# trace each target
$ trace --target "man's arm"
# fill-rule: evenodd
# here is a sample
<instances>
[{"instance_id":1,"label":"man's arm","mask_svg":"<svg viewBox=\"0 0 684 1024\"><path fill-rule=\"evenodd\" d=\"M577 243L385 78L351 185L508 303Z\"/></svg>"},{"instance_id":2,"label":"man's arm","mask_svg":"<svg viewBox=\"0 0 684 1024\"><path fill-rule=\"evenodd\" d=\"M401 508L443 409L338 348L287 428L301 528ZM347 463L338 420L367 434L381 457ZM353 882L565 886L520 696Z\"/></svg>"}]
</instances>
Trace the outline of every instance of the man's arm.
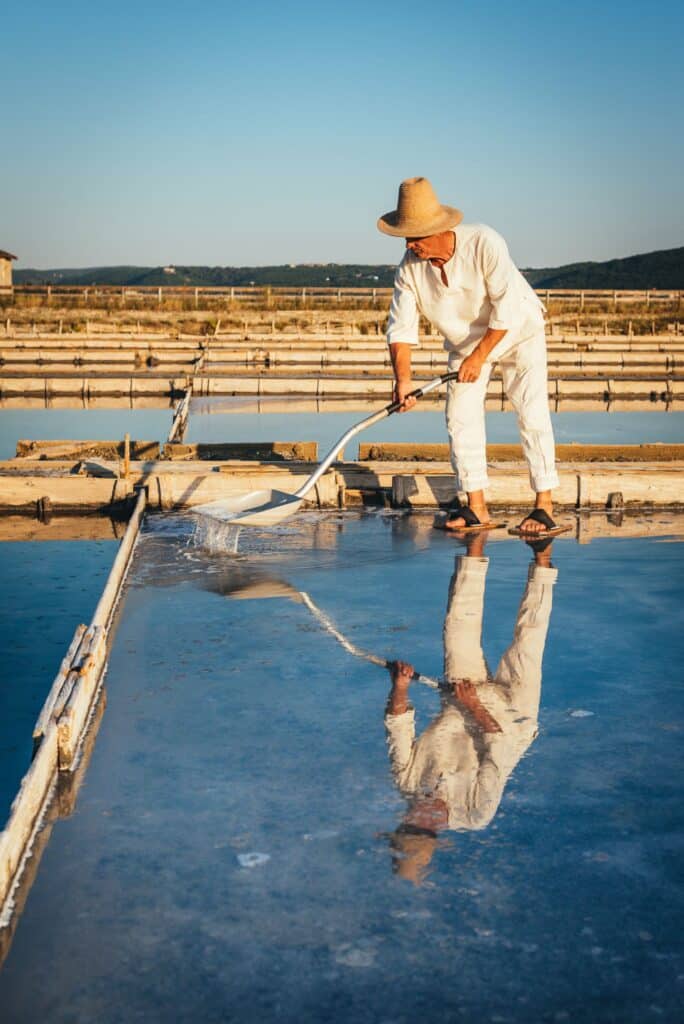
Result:
<instances>
[{"instance_id":1,"label":"man's arm","mask_svg":"<svg viewBox=\"0 0 684 1024\"><path fill-rule=\"evenodd\" d=\"M392 342L389 347L395 379L392 401L402 401L403 405L399 412L407 412L416 405L416 399L405 397L413 390L412 381L411 354L412 343Z\"/></svg>"},{"instance_id":2,"label":"man's arm","mask_svg":"<svg viewBox=\"0 0 684 1024\"><path fill-rule=\"evenodd\" d=\"M411 348L419 345L419 313L416 295L412 281L402 260L395 273L394 290L388 318L387 338L395 379L392 401L403 401L412 389ZM415 399L411 399L403 405L400 411L405 413L415 405Z\"/></svg>"}]
</instances>

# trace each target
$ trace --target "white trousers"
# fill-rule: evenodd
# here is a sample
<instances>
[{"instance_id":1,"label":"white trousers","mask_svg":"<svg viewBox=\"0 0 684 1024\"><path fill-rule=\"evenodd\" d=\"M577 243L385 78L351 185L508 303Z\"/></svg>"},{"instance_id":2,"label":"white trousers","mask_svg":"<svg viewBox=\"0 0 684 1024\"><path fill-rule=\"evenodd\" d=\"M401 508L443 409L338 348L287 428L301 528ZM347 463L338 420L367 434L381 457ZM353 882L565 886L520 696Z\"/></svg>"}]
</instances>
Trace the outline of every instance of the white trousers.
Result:
<instances>
[{"instance_id":1,"label":"white trousers","mask_svg":"<svg viewBox=\"0 0 684 1024\"><path fill-rule=\"evenodd\" d=\"M538 334L519 343L499 360L505 391L517 415L523 453L528 465L531 486L535 492L554 489L559 482L555 466L555 445L549 409L546 348L545 336L542 329ZM459 490L469 492L486 489L489 483L486 458L485 405L487 387L492 369L492 363L485 363L477 381L472 383L449 382L446 403L446 420L450 443L452 465L456 474Z\"/></svg>"}]
</instances>

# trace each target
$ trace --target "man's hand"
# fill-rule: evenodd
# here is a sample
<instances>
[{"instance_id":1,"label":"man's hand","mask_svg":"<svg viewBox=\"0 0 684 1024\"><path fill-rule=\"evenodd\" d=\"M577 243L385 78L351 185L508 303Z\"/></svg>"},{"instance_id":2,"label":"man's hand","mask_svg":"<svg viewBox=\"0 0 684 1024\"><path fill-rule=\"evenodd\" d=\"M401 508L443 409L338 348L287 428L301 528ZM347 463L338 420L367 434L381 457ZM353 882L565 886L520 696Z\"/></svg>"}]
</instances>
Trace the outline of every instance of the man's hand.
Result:
<instances>
[{"instance_id":1,"label":"man's hand","mask_svg":"<svg viewBox=\"0 0 684 1024\"><path fill-rule=\"evenodd\" d=\"M392 402L401 401L402 405L398 412L403 413L409 411L415 406L417 399L414 397L407 397L413 389L413 384L410 378L395 381L392 398Z\"/></svg>"},{"instance_id":2,"label":"man's hand","mask_svg":"<svg viewBox=\"0 0 684 1024\"><path fill-rule=\"evenodd\" d=\"M458 382L475 382L479 378L484 362L484 358L476 352L474 352L464 359L459 368L458 377Z\"/></svg>"},{"instance_id":3,"label":"man's hand","mask_svg":"<svg viewBox=\"0 0 684 1024\"><path fill-rule=\"evenodd\" d=\"M408 693L409 687L414 675L414 669L412 665L406 662L396 660L388 663L387 667L389 671L392 685L387 704L387 713L394 716L405 714L409 710Z\"/></svg>"},{"instance_id":4,"label":"man's hand","mask_svg":"<svg viewBox=\"0 0 684 1024\"><path fill-rule=\"evenodd\" d=\"M393 686L398 689L403 690L407 690L415 674L415 669L411 664L400 660L396 660L388 663L388 668Z\"/></svg>"}]
</instances>

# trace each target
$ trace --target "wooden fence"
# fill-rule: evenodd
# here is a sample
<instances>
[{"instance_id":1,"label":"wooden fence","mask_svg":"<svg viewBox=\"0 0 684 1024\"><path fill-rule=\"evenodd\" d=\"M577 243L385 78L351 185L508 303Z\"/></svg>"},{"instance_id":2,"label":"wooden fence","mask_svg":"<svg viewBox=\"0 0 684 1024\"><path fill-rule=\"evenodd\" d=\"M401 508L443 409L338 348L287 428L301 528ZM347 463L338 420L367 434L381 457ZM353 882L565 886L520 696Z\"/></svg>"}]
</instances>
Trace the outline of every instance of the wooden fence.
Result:
<instances>
[{"instance_id":1,"label":"wooden fence","mask_svg":"<svg viewBox=\"0 0 684 1024\"><path fill-rule=\"evenodd\" d=\"M153 286L124 287L109 285L82 286L62 285L14 285L13 297L34 297L47 303L67 299L85 306L96 305L100 302L117 303L122 307L134 304L162 306L166 300L185 300L186 304L199 308L203 302L219 301L226 304L254 305L275 308L281 305L334 307L335 305L362 304L372 306L389 305L392 288L368 287L343 288L319 287L223 286L219 287ZM551 303L572 306L581 310L596 306L615 310L628 305L644 305L649 308L681 309L682 290L535 289L546 306Z\"/></svg>"}]
</instances>

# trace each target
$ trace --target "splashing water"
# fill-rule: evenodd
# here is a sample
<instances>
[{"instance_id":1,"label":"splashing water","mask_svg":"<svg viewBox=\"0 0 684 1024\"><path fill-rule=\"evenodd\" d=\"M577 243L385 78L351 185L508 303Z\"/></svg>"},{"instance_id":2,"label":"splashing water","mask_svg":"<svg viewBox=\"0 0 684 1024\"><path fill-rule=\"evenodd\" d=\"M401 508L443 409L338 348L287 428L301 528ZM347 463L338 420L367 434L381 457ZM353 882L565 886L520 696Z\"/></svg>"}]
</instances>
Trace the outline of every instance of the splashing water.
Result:
<instances>
[{"instance_id":1,"label":"splashing water","mask_svg":"<svg viewBox=\"0 0 684 1024\"><path fill-rule=\"evenodd\" d=\"M197 516L191 542L196 546L201 547L213 554L238 554L238 542L241 530L240 526L208 516Z\"/></svg>"}]
</instances>

